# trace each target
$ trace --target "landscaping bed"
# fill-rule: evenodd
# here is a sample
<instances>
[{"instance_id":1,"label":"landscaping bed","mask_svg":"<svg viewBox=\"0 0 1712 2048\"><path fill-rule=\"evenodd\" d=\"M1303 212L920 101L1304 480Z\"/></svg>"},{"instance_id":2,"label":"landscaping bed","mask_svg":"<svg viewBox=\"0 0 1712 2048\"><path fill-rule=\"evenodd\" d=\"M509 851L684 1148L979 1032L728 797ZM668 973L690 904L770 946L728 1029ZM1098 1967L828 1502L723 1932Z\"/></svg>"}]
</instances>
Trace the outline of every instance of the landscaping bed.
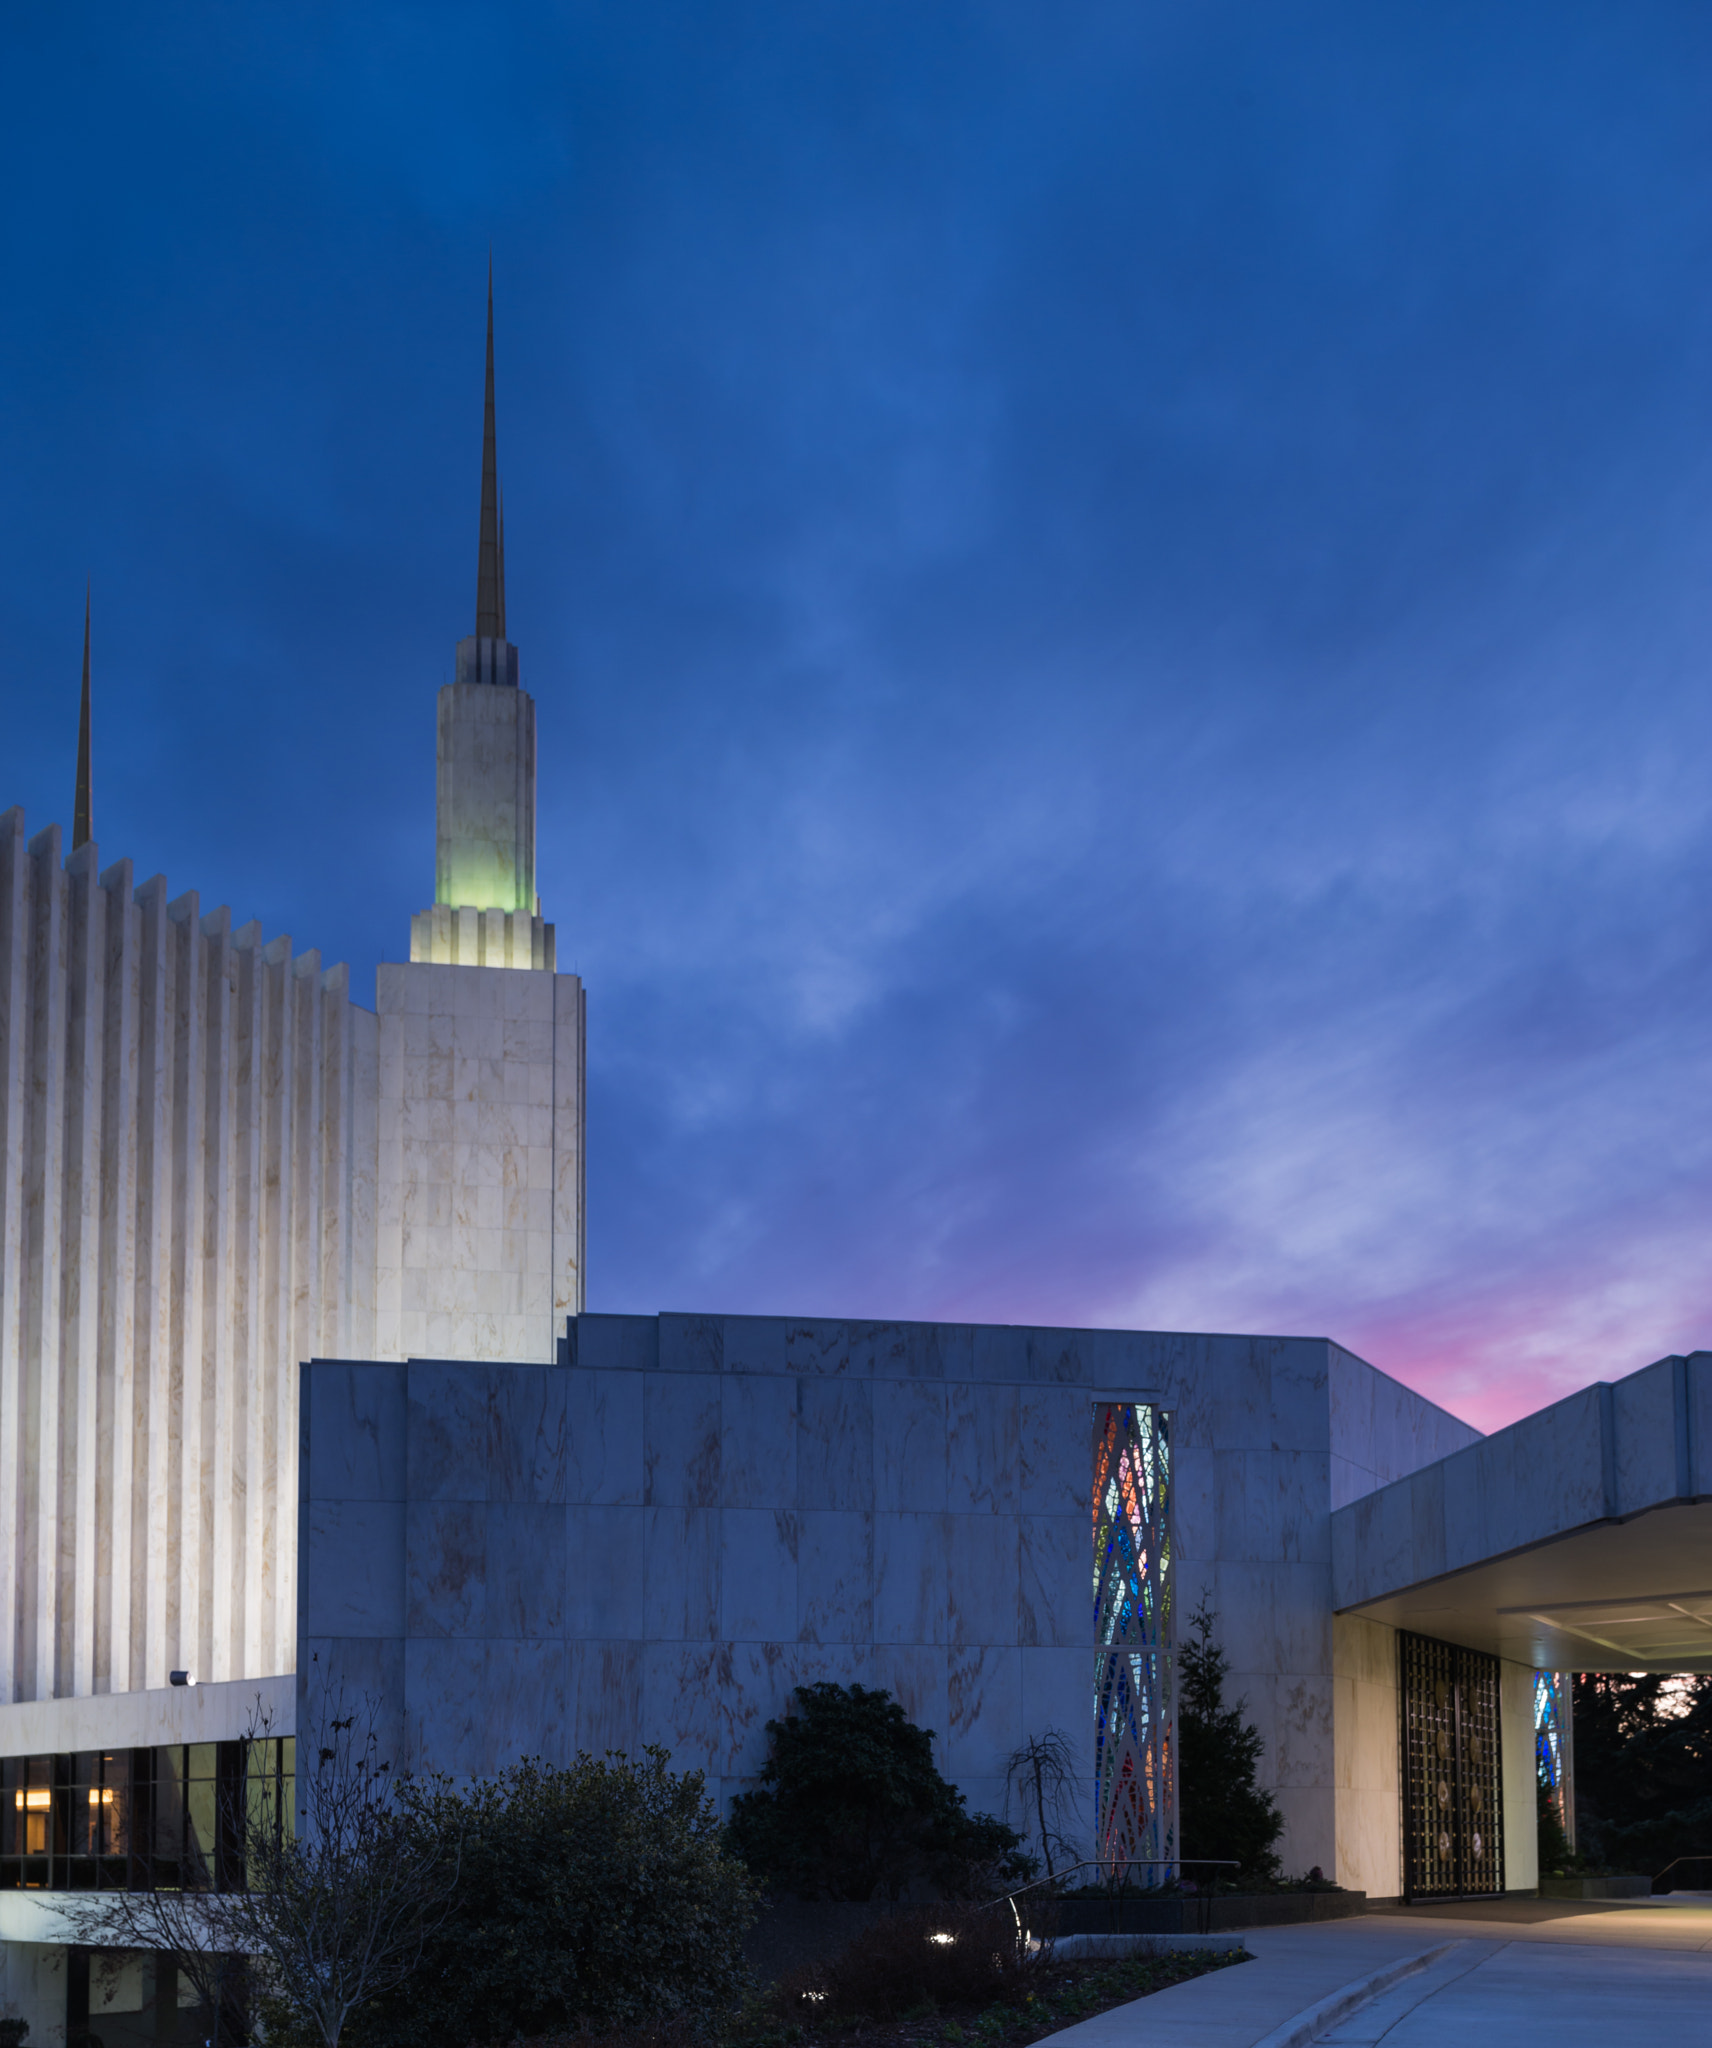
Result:
<instances>
[{"instance_id":1,"label":"landscaping bed","mask_svg":"<svg viewBox=\"0 0 1712 2048\"><path fill-rule=\"evenodd\" d=\"M1071 1896L1052 1901L1053 1931L1062 1934L1085 1933L1157 1934L1219 1933L1251 1927L1289 1925L1358 1916L1366 1911L1367 1896L1364 1891L1328 1889L1292 1889L1254 1893L1166 1894L1155 1896Z\"/></svg>"},{"instance_id":2,"label":"landscaping bed","mask_svg":"<svg viewBox=\"0 0 1712 2048\"><path fill-rule=\"evenodd\" d=\"M1654 1879L1645 1875L1622 1874L1606 1876L1543 1877L1539 1881L1539 1895L1543 1898L1592 1900L1636 1898L1651 1896Z\"/></svg>"},{"instance_id":3,"label":"landscaping bed","mask_svg":"<svg viewBox=\"0 0 1712 2048\"><path fill-rule=\"evenodd\" d=\"M1038 1961L1029 1965L1000 1999L939 1997L892 2014L839 2010L830 1998L817 2003L805 1997L803 1984L777 1988L750 2006L714 2038L712 2048L876 2048L1024 2048L1061 2029L1119 2006L1250 1958L1239 1948L1124 1960ZM710 2048L706 2039L664 2028L544 2039L530 2048Z\"/></svg>"}]
</instances>

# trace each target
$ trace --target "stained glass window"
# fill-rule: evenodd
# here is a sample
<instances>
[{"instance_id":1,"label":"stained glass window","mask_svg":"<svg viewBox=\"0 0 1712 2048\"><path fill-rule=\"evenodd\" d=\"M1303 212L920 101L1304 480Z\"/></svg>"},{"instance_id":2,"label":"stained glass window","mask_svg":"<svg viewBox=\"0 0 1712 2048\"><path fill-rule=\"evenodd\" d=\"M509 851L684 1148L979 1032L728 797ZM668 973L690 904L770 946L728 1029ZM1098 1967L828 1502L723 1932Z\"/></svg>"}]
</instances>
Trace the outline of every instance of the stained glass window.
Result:
<instances>
[{"instance_id":1,"label":"stained glass window","mask_svg":"<svg viewBox=\"0 0 1712 2048\"><path fill-rule=\"evenodd\" d=\"M1548 1796L1568 1837L1573 1844L1573 1815L1571 1717L1571 1674L1536 1670L1534 1676L1534 1692L1537 1776L1548 1789Z\"/></svg>"},{"instance_id":2,"label":"stained glass window","mask_svg":"<svg viewBox=\"0 0 1712 2048\"><path fill-rule=\"evenodd\" d=\"M1093 1590L1096 1642L1096 1803L1099 1854L1117 1876L1145 1886L1167 1878L1176 1849L1176 1771L1172 1656L1173 1574L1170 1529L1170 1451L1168 1419L1164 1409L1145 1403L1101 1403L1094 1409L1092 1510L1094 1555Z\"/></svg>"}]
</instances>

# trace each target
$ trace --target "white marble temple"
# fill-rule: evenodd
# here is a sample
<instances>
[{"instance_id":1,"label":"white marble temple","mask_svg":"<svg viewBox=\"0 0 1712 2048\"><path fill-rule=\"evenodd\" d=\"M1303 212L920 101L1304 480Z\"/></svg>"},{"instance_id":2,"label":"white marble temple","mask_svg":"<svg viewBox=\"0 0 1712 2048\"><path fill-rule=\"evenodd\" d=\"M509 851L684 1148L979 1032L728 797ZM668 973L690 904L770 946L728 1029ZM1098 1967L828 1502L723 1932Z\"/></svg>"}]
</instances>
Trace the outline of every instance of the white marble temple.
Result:
<instances>
[{"instance_id":1,"label":"white marble temple","mask_svg":"<svg viewBox=\"0 0 1712 2048\"><path fill-rule=\"evenodd\" d=\"M0 1703L159 1688L174 1667L217 1683L289 1670L296 1642L297 1361L310 1355L374 1352L373 1119L361 1113L375 1052L375 1019L350 1003L347 972L201 906L195 891L170 899L163 877L136 884L129 861L101 868L93 843L63 859L57 827L26 841L21 811L0 815Z\"/></svg>"},{"instance_id":2,"label":"white marble temple","mask_svg":"<svg viewBox=\"0 0 1712 2048\"><path fill-rule=\"evenodd\" d=\"M304 1646L401 1673L402 1714L423 1765L490 1770L517 1753L662 1743L727 1800L755 1781L765 1759L765 1722L787 1711L792 1687L824 1678L887 1687L934 1736L940 1762L976 1805L1004 1806L1006 1760L1029 1734L1065 1733L1091 1773L1093 1657L1089 1496L1094 1406L1113 1392L1159 1397L1172 1412L1179 1614L1206 1595L1265 1750L1261 1769L1286 1814L1286 1866L1320 1865L1386 1896L1396 1893L1395 1643L1389 1631L1333 1622L1330 1529L1335 1465L1363 1477L1473 1435L1324 1342L675 1315L657 1317L578 1317L556 1366L415 1360L402 1367L315 1364L305 1376L305 1544L332 1575L323 1496L403 1507L401 1554L383 1518L361 1538L396 1576L397 1642L357 1632L356 1614L385 1604L368 1565L355 1565L325 1602L309 1586ZM509 1706L484 1655L557 1642L565 1657L555 1691L533 1662ZM416 1698L417 1688L479 1686L481 1699ZM1389 1420L1379 1449L1360 1435L1381 1408Z\"/></svg>"}]
</instances>

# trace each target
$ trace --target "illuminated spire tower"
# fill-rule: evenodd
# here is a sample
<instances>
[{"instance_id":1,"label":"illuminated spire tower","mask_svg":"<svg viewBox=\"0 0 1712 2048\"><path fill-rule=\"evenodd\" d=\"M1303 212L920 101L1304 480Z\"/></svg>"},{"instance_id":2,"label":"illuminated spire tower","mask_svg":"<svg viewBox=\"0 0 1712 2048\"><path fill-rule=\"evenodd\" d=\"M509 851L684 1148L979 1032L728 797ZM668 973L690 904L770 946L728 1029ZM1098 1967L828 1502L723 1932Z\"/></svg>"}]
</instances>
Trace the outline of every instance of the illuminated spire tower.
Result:
<instances>
[{"instance_id":1,"label":"illuminated spire tower","mask_svg":"<svg viewBox=\"0 0 1712 2048\"><path fill-rule=\"evenodd\" d=\"M518 650L507 640L503 515L496 449L492 281L490 268L475 632L457 645L455 680L440 690L438 705L435 905L412 918L412 962L554 969L554 927L543 923L535 883L536 732L534 700L518 686Z\"/></svg>"}]
</instances>

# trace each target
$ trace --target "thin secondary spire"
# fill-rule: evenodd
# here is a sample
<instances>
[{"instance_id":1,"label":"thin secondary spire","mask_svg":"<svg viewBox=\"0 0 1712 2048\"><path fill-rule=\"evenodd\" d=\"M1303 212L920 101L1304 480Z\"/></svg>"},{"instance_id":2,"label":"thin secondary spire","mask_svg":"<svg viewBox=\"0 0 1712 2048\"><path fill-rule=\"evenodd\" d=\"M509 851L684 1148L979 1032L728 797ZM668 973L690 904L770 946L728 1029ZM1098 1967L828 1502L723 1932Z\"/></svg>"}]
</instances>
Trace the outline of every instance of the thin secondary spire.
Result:
<instances>
[{"instance_id":1,"label":"thin secondary spire","mask_svg":"<svg viewBox=\"0 0 1712 2048\"><path fill-rule=\"evenodd\" d=\"M92 839L91 769L91 623L92 578L86 589L86 609L83 651L81 703L72 835L73 852Z\"/></svg>"},{"instance_id":2,"label":"thin secondary spire","mask_svg":"<svg viewBox=\"0 0 1712 2048\"><path fill-rule=\"evenodd\" d=\"M476 636L480 638L504 639L503 561L498 522L494 379L492 262L491 255L488 288L484 435L481 492Z\"/></svg>"},{"instance_id":3,"label":"thin secondary spire","mask_svg":"<svg viewBox=\"0 0 1712 2048\"><path fill-rule=\"evenodd\" d=\"M505 537L503 495L503 483L498 486L498 534L497 549L498 571L497 582L498 604L498 637L503 640L507 638L505 574Z\"/></svg>"}]
</instances>

